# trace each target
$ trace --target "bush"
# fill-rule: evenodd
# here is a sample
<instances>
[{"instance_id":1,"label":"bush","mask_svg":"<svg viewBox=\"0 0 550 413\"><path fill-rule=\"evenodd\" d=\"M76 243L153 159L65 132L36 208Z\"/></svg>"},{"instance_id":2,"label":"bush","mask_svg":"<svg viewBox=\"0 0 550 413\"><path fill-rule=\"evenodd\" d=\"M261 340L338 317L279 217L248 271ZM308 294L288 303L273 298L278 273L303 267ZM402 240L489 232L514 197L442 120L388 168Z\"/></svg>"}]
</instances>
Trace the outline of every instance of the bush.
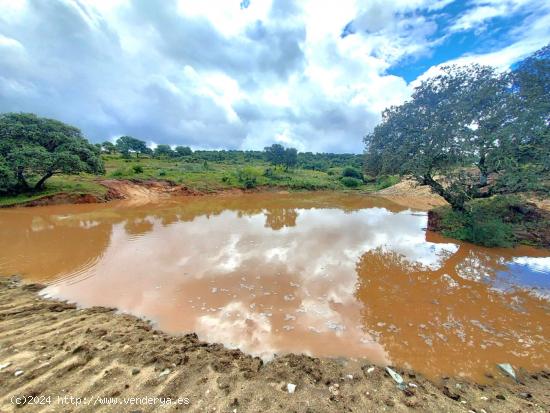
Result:
<instances>
[{"instance_id":1,"label":"bush","mask_svg":"<svg viewBox=\"0 0 550 413\"><path fill-rule=\"evenodd\" d=\"M376 190L381 190L387 188L396 184L400 181L399 176L395 175L384 175L384 176L377 177L375 186Z\"/></svg>"},{"instance_id":2,"label":"bush","mask_svg":"<svg viewBox=\"0 0 550 413\"><path fill-rule=\"evenodd\" d=\"M489 247L509 247L515 245L518 241L515 234L515 228L524 229L528 220L521 211L526 209L519 198L512 196L497 196L489 199L477 200L468 203L466 211L454 211L449 207L439 208L437 212L441 219L441 227L443 235Z\"/></svg>"},{"instance_id":3,"label":"bush","mask_svg":"<svg viewBox=\"0 0 550 413\"><path fill-rule=\"evenodd\" d=\"M349 188L356 188L362 185L362 181L356 178L346 176L340 179L343 185Z\"/></svg>"},{"instance_id":4,"label":"bush","mask_svg":"<svg viewBox=\"0 0 550 413\"><path fill-rule=\"evenodd\" d=\"M167 175L167 171L163 169L161 169L158 171L158 175L161 176L165 176Z\"/></svg>"},{"instance_id":5,"label":"bush","mask_svg":"<svg viewBox=\"0 0 550 413\"><path fill-rule=\"evenodd\" d=\"M346 167L345 167L342 172L342 177L349 177L358 179L362 181L363 179L363 177L362 172L352 167L348 167L350 166Z\"/></svg>"},{"instance_id":6,"label":"bush","mask_svg":"<svg viewBox=\"0 0 550 413\"><path fill-rule=\"evenodd\" d=\"M278 181L283 180L288 178L289 177L282 173L282 171L278 171L277 168L273 168L269 167L264 170L263 175L265 177L271 179L269 180L274 180Z\"/></svg>"},{"instance_id":7,"label":"bush","mask_svg":"<svg viewBox=\"0 0 550 413\"><path fill-rule=\"evenodd\" d=\"M241 183L242 187L246 189L250 189L256 187L259 174L254 168L249 167L245 167L245 168L238 170L236 174L237 180Z\"/></svg>"},{"instance_id":8,"label":"bush","mask_svg":"<svg viewBox=\"0 0 550 413\"><path fill-rule=\"evenodd\" d=\"M298 178L296 179L292 179L288 186L292 189L299 190L319 190L332 189L333 187L328 183L320 181L308 179Z\"/></svg>"},{"instance_id":9,"label":"bush","mask_svg":"<svg viewBox=\"0 0 550 413\"><path fill-rule=\"evenodd\" d=\"M122 177L127 175L127 171L123 168L118 168L109 174L113 177Z\"/></svg>"},{"instance_id":10,"label":"bush","mask_svg":"<svg viewBox=\"0 0 550 413\"><path fill-rule=\"evenodd\" d=\"M133 165L132 168L133 172L137 174L140 174L144 172L142 171L144 171L142 166L140 165Z\"/></svg>"}]
</instances>

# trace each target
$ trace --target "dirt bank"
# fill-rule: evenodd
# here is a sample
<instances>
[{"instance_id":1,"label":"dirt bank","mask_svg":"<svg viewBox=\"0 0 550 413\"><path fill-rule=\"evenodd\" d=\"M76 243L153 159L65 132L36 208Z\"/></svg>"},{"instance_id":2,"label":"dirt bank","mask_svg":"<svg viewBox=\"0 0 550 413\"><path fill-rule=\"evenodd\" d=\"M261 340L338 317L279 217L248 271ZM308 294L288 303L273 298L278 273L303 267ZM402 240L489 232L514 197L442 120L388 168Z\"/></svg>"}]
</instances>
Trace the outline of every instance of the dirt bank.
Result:
<instances>
[{"instance_id":1,"label":"dirt bank","mask_svg":"<svg viewBox=\"0 0 550 413\"><path fill-rule=\"evenodd\" d=\"M1 206L5 208L18 206L19 207L28 207L52 205L67 204L98 203L124 199L133 205L154 202L174 196L202 196L209 195L224 196L239 195L244 193L257 192L288 192L276 187L258 187L251 189L229 188L217 189L210 191L201 191L197 190L165 180L147 180L109 179L96 181L108 189L104 196L99 196L91 194L65 193L58 193L44 196L34 200L11 205Z\"/></svg>"},{"instance_id":2,"label":"dirt bank","mask_svg":"<svg viewBox=\"0 0 550 413\"><path fill-rule=\"evenodd\" d=\"M37 285L22 285L16 278L0 278L0 411L89 412L213 411L220 412L357 412L378 411L515 412L524 411L547 412L550 407L550 372L529 375L520 371L519 384L502 377L488 379L493 384L479 385L448 378L434 384L411 371L397 370L409 385L401 391L382 368L373 366L365 360L320 359L299 355L280 356L268 363L220 345L200 342L194 334L176 337L153 330L148 322L104 308L77 309L74 305L40 298L37 293L41 287ZM160 400L149 399L150 405L143 405L146 397L171 398L175 404L162 406ZM30 404L18 409L14 402L29 401L31 396L43 405ZM294 394L287 390L288 383L297 385Z\"/></svg>"},{"instance_id":3,"label":"dirt bank","mask_svg":"<svg viewBox=\"0 0 550 413\"><path fill-rule=\"evenodd\" d=\"M108 188L111 193L115 194L118 199L125 199L137 202L154 202L161 199L177 195L184 195L189 196L198 195L202 195L203 193L189 188L183 185L178 185L172 182L165 180L116 180L113 179L97 181L102 185Z\"/></svg>"},{"instance_id":4,"label":"dirt bank","mask_svg":"<svg viewBox=\"0 0 550 413\"><path fill-rule=\"evenodd\" d=\"M425 210L448 204L443 198L436 194L432 193L429 187L418 185L414 180L405 179L395 185L376 192L374 195L387 198L394 202L403 206L413 208Z\"/></svg>"}]
</instances>

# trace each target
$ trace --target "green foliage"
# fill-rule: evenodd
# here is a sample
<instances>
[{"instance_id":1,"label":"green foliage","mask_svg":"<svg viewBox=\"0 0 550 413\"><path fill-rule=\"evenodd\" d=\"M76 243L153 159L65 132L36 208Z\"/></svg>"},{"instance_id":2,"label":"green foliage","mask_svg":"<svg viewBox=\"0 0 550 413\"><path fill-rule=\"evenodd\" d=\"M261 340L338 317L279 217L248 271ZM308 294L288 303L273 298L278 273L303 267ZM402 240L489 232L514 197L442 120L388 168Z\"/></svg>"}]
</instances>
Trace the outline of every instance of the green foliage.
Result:
<instances>
[{"instance_id":1,"label":"green foliage","mask_svg":"<svg viewBox=\"0 0 550 413\"><path fill-rule=\"evenodd\" d=\"M476 200L468 203L464 211L453 210L448 207L439 208L435 212L440 216L442 233L446 236L489 247L509 247L517 244L518 240L515 233L524 230L529 223L530 218L526 214L525 203L517 197L511 196L496 196L490 199Z\"/></svg>"},{"instance_id":2,"label":"green foliage","mask_svg":"<svg viewBox=\"0 0 550 413\"><path fill-rule=\"evenodd\" d=\"M345 176L341 178L341 181L343 185L349 188L356 188L362 185L362 180L359 180L359 179L347 176Z\"/></svg>"},{"instance_id":3,"label":"green foliage","mask_svg":"<svg viewBox=\"0 0 550 413\"><path fill-rule=\"evenodd\" d=\"M549 131L550 111L550 85L548 71L550 64L550 51L540 53L511 73L499 73L490 67L477 65L444 67L438 76L425 80L415 89L411 100L400 106L388 108L383 114L383 119L373 132L365 137L367 173L376 175L400 173L410 175L420 183L429 185L433 191L445 198L455 209L462 210L468 201L501 193L512 193L533 188L533 176L547 172L550 155L550 135Z\"/></svg>"},{"instance_id":4,"label":"green foliage","mask_svg":"<svg viewBox=\"0 0 550 413\"><path fill-rule=\"evenodd\" d=\"M126 157L129 157L131 152L136 153L136 157L139 157L140 154L146 154L150 153L150 149L147 147L145 142L133 137L129 136L122 136L116 140L116 144L115 145L117 150Z\"/></svg>"},{"instance_id":5,"label":"green foliage","mask_svg":"<svg viewBox=\"0 0 550 413\"><path fill-rule=\"evenodd\" d=\"M392 186L398 183L400 179L399 176L395 175L383 175L376 178L375 185L376 190L381 190Z\"/></svg>"},{"instance_id":6,"label":"green foliage","mask_svg":"<svg viewBox=\"0 0 550 413\"><path fill-rule=\"evenodd\" d=\"M352 167L348 166L343 169L342 173L342 177L348 177L355 178L362 181L363 179L363 174L358 170Z\"/></svg>"},{"instance_id":7,"label":"green foliage","mask_svg":"<svg viewBox=\"0 0 550 413\"><path fill-rule=\"evenodd\" d=\"M124 168L118 168L114 170L109 174L111 177L120 178L127 176L128 174L127 170Z\"/></svg>"},{"instance_id":8,"label":"green foliage","mask_svg":"<svg viewBox=\"0 0 550 413\"><path fill-rule=\"evenodd\" d=\"M17 182L15 174L10 168L10 166L1 155L0 158L0 194L9 192L13 188L17 185Z\"/></svg>"},{"instance_id":9,"label":"green foliage","mask_svg":"<svg viewBox=\"0 0 550 413\"><path fill-rule=\"evenodd\" d=\"M290 181L288 185L290 189L297 190L320 190L335 189L335 185L331 182L323 181L311 178L297 178Z\"/></svg>"},{"instance_id":10,"label":"green foliage","mask_svg":"<svg viewBox=\"0 0 550 413\"><path fill-rule=\"evenodd\" d=\"M155 157L162 158L170 158L176 155L176 154L171 148L169 145L161 144L159 144L154 150L153 152Z\"/></svg>"},{"instance_id":11,"label":"green foliage","mask_svg":"<svg viewBox=\"0 0 550 413\"><path fill-rule=\"evenodd\" d=\"M158 174L158 176L163 177L167 175L167 171L163 169L159 169Z\"/></svg>"},{"instance_id":12,"label":"green foliage","mask_svg":"<svg viewBox=\"0 0 550 413\"><path fill-rule=\"evenodd\" d=\"M295 148L285 148L279 144L274 144L264 149L267 161L275 165L283 166L287 169L296 166L297 162L298 162L297 151Z\"/></svg>"},{"instance_id":13,"label":"green foliage","mask_svg":"<svg viewBox=\"0 0 550 413\"><path fill-rule=\"evenodd\" d=\"M181 157L190 156L194 153L193 152L190 147L184 146L176 146L175 151L177 155Z\"/></svg>"},{"instance_id":14,"label":"green foliage","mask_svg":"<svg viewBox=\"0 0 550 413\"><path fill-rule=\"evenodd\" d=\"M236 174L238 182L240 183L242 187L246 189L250 189L256 187L258 183L258 179L260 175L257 170L251 167L247 167L238 170Z\"/></svg>"},{"instance_id":15,"label":"green foliage","mask_svg":"<svg viewBox=\"0 0 550 413\"><path fill-rule=\"evenodd\" d=\"M133 165L132 168L133 172L137 174L140 174L144 172L144 170L142 166L140 165Z\"/></svg>"},{"instance_id":16,"label":"green foliage","mask_svg":"<svg viewBox=\"0 0 550 413\"><path fill-rule=\"evenodd\" d=\"M42 190L46 181L56 174L77 174L81 172L98 173L103 173L104 169L98 148L87 141L82 135L79 129L55 120L38 117L34 114L22 113L8 113L0 115L0 190L4 192L17 193L33 190Z\"/></svg>"},{"instance_id":17,"label":"green foliage","mask_svg":"<svg viewBox=\"0 0 550 413\"><path fill-rule=\"evenodd\" d=\"M110 154L112 154L116 152L116 147L113 143L109 141L106 141L101 144L101 146L102 150L107 153Z\"/></svg>"}]
</instances>

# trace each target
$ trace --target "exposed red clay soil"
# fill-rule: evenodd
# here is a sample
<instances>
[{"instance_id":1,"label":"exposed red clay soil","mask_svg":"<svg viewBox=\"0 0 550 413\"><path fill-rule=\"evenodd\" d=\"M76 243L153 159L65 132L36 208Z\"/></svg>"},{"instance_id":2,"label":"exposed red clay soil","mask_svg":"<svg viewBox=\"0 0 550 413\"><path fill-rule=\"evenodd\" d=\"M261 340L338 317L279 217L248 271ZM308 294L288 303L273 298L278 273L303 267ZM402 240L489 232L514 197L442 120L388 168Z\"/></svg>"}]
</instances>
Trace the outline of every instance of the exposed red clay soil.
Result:
<instances>
[{"instance_id":1,"label":"exposed red clay soil","mask_svg":"<svg viewBox=\"0 0 550 413\"><path fill-rule=\"evenodd\" d=\"M141 203L154 202L174 196L204 196L208 195L225 196L229 196L240 195L244 193L269 191L274 192L288 192L276 187L258 187L246 190L237 188L218 189L206 192L197 190L165 180L126 180L109 179L96 181L107 188L107 193L103 196L98 196L91 194L83 194L59 193L51 195L47 195L34 200L14 205L8 205L3 207L7 208L16 206L21 207L28 207L65 204L100 203L120 199L125 199L132 203Z\"/></svg>"}]
</instances>

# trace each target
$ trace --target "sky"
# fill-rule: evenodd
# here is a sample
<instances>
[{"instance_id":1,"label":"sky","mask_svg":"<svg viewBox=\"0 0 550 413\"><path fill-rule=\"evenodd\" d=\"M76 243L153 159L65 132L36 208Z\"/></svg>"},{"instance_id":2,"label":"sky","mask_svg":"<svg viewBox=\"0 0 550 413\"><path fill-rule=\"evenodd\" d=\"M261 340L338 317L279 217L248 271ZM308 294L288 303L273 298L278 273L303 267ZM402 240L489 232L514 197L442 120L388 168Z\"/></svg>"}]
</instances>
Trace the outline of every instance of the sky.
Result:
<instances>
[{"instance_id":1,"label":"sky","mask_svg":"<svg viewBox=\"0 0 550 413\"><path fill-rule=\"evenodd\" d=\"M550 42L550 3L546 0L341 0L335 1L301 0L0 0L0 112L31 112L75 125L93 142L111 141L124 134L143 139L150 144L188 145L195 149L231 149L260 150L274 142L311 152L362 153L362 138L380 121L383 108L404 103L420 80L434 74L442 64L489 64L504 70Z\"/></svg>"}]
</instances>

